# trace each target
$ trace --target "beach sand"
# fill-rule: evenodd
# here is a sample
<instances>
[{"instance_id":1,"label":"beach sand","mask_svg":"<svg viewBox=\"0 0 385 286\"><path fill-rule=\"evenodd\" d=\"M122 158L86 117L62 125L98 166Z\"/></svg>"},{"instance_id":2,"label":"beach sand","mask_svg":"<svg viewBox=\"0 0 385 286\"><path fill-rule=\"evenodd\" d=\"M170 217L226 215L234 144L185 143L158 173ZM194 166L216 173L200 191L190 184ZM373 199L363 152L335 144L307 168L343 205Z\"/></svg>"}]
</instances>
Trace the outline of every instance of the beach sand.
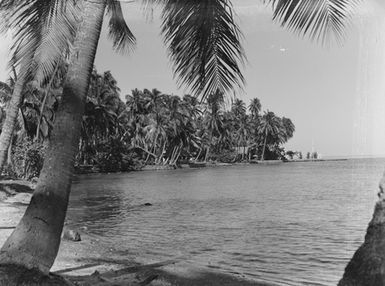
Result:
<instances>
[{"instance_id":1,"label":"beach sand","mask_svg":"<svg viewBox=\"0 0 385 286\"><path fill-rule=\"evenodd\" d=\"M131 257L124 259L114 259L110 249L107 247L101 247L98 239L84 231L78 229L82 240L78 242L62 240L60 247L59 252L51 271L67 277L71 280L71 277L90 275L97 271L102 274L105 273L111 273L122 268L127 269L124 281L133 282L143 281L147 277L156 275L158 278L147 285L160 286L172 286L176 285L183 286L204 285L213 286L246 286L253 285L257 286L266 284L247 281L239 277L213 272L203 269L187 270L186 263L181 259L160 263L160 265L150 266L145 266L154 261L138 263L136 258ZM31 196L31 192L17 192L11 195L2 191L0 181L0 246L4 243L19 221L24 213ZM77 267L81 269L70 271L65 270ZM91 267L81 268L85 266Z\"/></svg>"}]
</instances>

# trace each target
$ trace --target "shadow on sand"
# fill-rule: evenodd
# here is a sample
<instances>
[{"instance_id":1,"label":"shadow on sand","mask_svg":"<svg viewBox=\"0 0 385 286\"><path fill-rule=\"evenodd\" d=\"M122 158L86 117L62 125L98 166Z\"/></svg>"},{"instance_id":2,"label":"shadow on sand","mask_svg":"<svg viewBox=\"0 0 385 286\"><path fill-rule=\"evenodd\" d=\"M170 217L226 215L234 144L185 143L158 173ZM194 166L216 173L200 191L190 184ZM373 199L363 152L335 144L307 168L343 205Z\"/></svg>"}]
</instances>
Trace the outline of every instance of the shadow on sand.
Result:
<instances>
[{"instance_id":1,"label":"shadow on sand","mask_svg":"<svg viewBox=\"0 0 385 286\"><path fill-rule=\"evenodd\" d=\"M230 275L220 273L210 272L209 271L205 272L202 271L188 277L179 274L171 273L160 269L158 269L153 272L159 276L159 278L162 278L173 285L184 286L195 286L199 285L206 286L274 286L273 284L261 283L248 280L244 280Z\"/></svg>"}]
</instances>

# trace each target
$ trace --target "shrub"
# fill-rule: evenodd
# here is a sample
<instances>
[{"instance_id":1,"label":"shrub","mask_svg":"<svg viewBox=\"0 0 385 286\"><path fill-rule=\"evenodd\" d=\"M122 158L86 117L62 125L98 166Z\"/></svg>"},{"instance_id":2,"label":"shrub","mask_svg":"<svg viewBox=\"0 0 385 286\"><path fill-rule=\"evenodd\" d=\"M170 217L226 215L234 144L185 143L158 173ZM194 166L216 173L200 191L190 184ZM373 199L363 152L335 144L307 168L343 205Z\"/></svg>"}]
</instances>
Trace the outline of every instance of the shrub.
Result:
<instances>
[{"instance_id":1,"label":"shrub","mask_svg":"<svg viewBox=\"0 0 385 286\"><path fill-rule=\"evenodd\" d=\"M34 141L28 137L21 138L23 139L18 139L16 143L13 148L12 156L13 166L13 171L18 178L28 179L29 180L35 177L39 177L41 170L43 166L44 159L45 147L42 143Z\"/></svg>"}]
</instances>

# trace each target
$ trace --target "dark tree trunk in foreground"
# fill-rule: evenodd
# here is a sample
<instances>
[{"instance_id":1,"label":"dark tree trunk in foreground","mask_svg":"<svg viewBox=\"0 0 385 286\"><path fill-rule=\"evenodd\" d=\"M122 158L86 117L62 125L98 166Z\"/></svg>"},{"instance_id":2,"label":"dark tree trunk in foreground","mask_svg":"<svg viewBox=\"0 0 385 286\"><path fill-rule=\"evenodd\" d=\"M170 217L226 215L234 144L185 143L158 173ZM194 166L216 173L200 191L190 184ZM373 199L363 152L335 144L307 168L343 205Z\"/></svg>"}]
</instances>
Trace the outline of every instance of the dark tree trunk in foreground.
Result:
<instances>
[{"instance_id":1,"label":"dark tree trunk in foreground","mask_svg":"<svg viewBox=\"0 0 385 286\"><path fill-rule=\"evenodd\" d=\"M384 195L385 187L385 174L380 183L380 190L379 194L380 199L376 204L373 216L368 227L364 242L356 252L347 266L343 277L337 286L381 286L385 285L385 193Z\"/></svg>"},{"instance_id":2,"label":"dark tree trunk in foreground","mask_svg":"<svg viewBox=\"0 0 385 286\"><path fill-rule=\"evenodd\" d=\"M53 274L49 275L45 275L35 269L29 270L21 266L8 264L9 265L0 265L0 285L3 286L53 286L75 286L74 284L64 278Z\"/></svg>"},{"instance_id":3,"label":"dark tree trunk in foreground","mask_svg":"<svg viewBox=\"0 0 385 286\"><path fill-rule=\"evenodd\" d=\"M60 238L66 214L72 179L75 155L78 150L82 116L84 111L84 105L88 88L101 29L106 4L104 0L83 0L82 5L83 15L74 45L74 49L63 88L63 98L56 116L51 142L45 160L38 184L26 212L14 231L2 247L0 254L0 264L14 264L31 269L37 269L47 275L54 262L60 245Z\"/></svg>"}]
</instances>

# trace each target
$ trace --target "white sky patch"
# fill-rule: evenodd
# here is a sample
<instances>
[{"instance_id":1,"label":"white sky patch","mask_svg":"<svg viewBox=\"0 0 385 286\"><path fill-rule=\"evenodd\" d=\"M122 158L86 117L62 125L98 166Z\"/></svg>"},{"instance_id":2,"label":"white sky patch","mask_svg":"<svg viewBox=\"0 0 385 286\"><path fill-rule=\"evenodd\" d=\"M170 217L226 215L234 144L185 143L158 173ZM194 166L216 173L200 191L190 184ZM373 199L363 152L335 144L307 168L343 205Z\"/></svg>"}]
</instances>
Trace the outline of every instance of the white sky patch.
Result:
<instances>
[{"instance_id":1,"label":"white sky patch","mask_svg":"<svg viewBox=\"0 0 385 286\"><path fill-rule=\"evenodd\" d=\"M11 37L6 35L0 35L0 58L2 59L0 62L0 81L5 81L7 80L9 76L8 75L7 68L9 57L9 51L11 43Z\"/></svg>"},{"instance_id":2,"label":"white sky patch","mask_svg":"<svg viewBox=\"0 0 385 286\"><path fill-rule=\"evenodd\" d=\"M235 10L238 16L254 16L262 14L265 14L272 15L272 10L271 6L262 3L254 0L252 1L248 1L240 2L239 0L233 2L234 6L234 10Z\"/></svg>"},{"instance_id":3,"label":"white sky patch","mask_svg":"<svg viewBox=\"0 0 385 286\"><path fill-rule=\"evenodd\" d=\"M376 18L368 17L360 17L361 24L359 50L359 57L357 94L356 96L353 147L352 153L363 155L372 154L385 154L385 83L383 79L385 75L385 39L384 34L385 22L383 17L384 10L378 6L378 2L374 1L373 11L368 10L371 14L375 11L380 13L381 17L377 16Z\"/></svg>"}]
</instances>

